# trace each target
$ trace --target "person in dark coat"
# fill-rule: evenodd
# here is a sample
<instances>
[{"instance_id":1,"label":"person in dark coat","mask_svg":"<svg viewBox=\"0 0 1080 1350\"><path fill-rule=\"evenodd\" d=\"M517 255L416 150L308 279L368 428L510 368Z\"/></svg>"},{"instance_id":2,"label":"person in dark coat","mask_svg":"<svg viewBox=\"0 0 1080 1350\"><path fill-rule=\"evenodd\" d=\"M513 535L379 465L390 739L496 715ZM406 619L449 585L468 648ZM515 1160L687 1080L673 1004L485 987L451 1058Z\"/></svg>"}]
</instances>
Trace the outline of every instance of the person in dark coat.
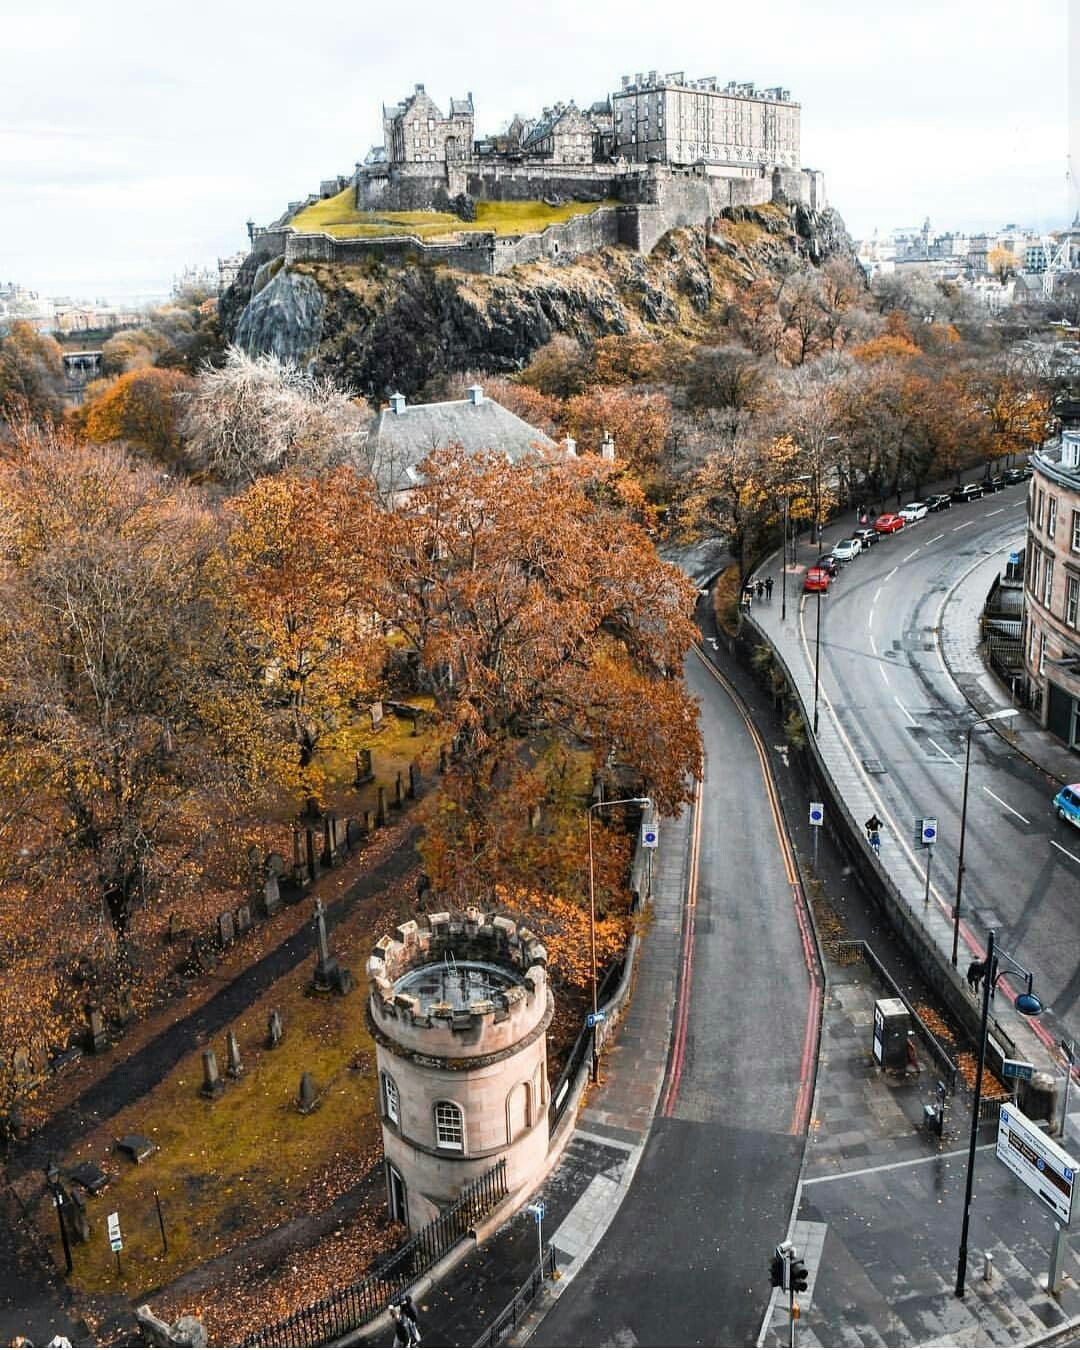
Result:
<instances>
[{"instance_id":1,"label":"person in dark coat","mask_svg":"<svg viewBox=\"0 0 1080 1350\"><path fill-rule=\"evenodd\" d=\"M966 975L967 982L972 992L977 994L981 983L986 974L986 962L985 961L974 961L969 964Z\"/></svg>"},{"instance_id":2,"label":"person in dark coat","mask_svg":"<svg viewBox=\"0 0 1080 1350\"><path fill-rule=\"evenodd\" d=\"M400 1299L399 1306L409 1339L408 1344L412 1346L420 1345L421 1340L416 1309L410 1294L406 1293Z\"/></svg>"}]
</instances>

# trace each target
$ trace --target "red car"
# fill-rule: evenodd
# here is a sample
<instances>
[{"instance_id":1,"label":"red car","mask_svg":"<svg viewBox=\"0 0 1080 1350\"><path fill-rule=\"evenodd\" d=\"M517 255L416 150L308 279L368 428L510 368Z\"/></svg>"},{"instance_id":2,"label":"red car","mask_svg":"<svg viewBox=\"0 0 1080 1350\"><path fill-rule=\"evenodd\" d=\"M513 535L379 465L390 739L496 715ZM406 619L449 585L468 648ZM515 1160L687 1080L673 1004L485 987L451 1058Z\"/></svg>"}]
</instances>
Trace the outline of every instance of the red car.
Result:
<instances>
[{"instance_id":1,"label":"red car","mask_svg":"<svg viewBox=\"0 0 1080 1350\"><path fill-rule=\"evenodd\" d=\"M887 513L877 517L874 527L879 534L890 534L903 529L905 525L905 521L902 515Z\"/></svg>"},{"instance_id":2,"label":"red car","mask_svg":"<svg viewBox=\"0 0 1080 1350\"><path fill-rule=\"evenodd\" d=\"M830 577L827 571L820 567L809 567L805 575L803 588L805 592L828 592Z\"/></svg>"}]
</instances>

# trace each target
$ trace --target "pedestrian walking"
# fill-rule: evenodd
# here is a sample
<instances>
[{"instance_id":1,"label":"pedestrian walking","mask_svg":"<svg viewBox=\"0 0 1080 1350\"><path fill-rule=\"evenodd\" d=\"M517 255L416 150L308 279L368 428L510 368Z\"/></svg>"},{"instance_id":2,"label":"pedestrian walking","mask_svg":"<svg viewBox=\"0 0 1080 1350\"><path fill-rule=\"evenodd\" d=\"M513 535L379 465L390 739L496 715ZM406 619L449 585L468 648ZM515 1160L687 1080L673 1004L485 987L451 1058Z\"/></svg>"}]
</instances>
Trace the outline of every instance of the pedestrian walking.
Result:
<instances>
[{"instance_id":1,"label":"pedestrian walking","mask_svg":"<svg viewBox=\"0 0 1080 1350\"><path fill-rule=\"evenodd\" d=\"M762 579L758 579L755 584L756 599L761 600L764 598L764 582Z\"/></svg>"},{"instance_id":2,"label":"pedestrian walking","mask_svg":"<svg viewBox=\"0 0 1080 1350\"><path fill-rule=\"evenodd\" d=\"M392 1347L407 1347L410 1343L410 1336L400 1307L396 1304L389 1304L389 1312L391 1317L393 1333Z\"/></svg>"},{"instance_id":3,"label":"pedestrian walking","mask_svg":"<svg viewBox=\"0 0 1080 1350\"><path fill-rule=\"evenodd\" d=\"M404 1323L410 1338L408 1342L409 1346L416 1346L421 1343L421 1339L416 1308L410 1295L406 1293L401 1299L399 1305Z\"/></svg>"},{"instance_id":4,"label":"pedestrian walking","mask_svg":"<svg viewBox=\"0 0 1080 1350\"><path fill-rule=\"evenodd\" d=\"M750 612L752 607L753 591L752 586L748 584L744 589L743 596L743 607L745 611Z\"/></svg>"},{"instance_id":5,"label":"pedestrian walking","mask_svg":"<svg viewBox=\"0 0 1080 1350\"><path fill-rule=\"evenodd\" d=\"M765 588L766 598L771 602L774 583L773 579L771 575L765 579Z\"/></svg>"},{"instance_id":6,"label":"pedestrian walking","mask_svg":"<svg viewBox=\"0 0 1080 1350\"><path fill-rule=\"evenodd\" d=\"M986 961L974 961L969 964L966 974L967 983L972 992L976 994L979 992L979 987L986 973Z\"/></svg>"},{"instance_id":7,"label":"pedestrian walking","mask_svg":"<svg viewBox=\"0 0 1080 1350\"><path fill-rule=\"evenodd\" d=\"M874 812L864 824L870 845L876 853L880 854L880 831L883 823Z\"/></svg>"}]
</instances>

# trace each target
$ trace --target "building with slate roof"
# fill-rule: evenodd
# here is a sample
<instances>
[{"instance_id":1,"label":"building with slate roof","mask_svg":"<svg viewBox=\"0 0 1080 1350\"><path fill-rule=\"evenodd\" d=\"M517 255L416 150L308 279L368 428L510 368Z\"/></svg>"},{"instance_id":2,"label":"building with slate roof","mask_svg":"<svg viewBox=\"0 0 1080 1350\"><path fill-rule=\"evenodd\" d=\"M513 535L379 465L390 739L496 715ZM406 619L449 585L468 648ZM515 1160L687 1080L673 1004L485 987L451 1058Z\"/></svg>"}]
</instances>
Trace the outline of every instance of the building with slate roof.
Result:
<instances>
[{"instance_id":1,"label":"building with slate roof","mask_svg":"<svg viewBox=\"0 0 1080 1350\"><path fill-rule=\"evenodd\" d=\"M456 445L473 454L495 449L514 462L530 454L559 449L555 441L492 399L485 397L480 386L472 386L464 400L408 405L403 394L392 395L389 408L381 410L373 420L366 450L380 497L389 505L399 505L422 480L418 465L434 450Z\"/></svg>"}]
</instances>

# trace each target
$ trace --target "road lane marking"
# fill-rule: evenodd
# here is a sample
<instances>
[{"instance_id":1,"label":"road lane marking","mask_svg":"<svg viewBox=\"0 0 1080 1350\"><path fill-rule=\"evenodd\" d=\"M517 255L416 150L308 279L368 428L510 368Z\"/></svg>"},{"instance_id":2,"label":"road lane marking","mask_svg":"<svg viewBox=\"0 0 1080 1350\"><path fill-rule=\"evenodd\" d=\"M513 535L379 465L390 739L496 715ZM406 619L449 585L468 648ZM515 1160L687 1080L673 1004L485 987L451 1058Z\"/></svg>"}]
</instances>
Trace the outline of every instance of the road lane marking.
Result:
<instances>
[{"instance_id":1,"label":"road lane marking","mask_svg":"<svg viewBox=\"0 0 1080 1350\"><path fill-rule=\"evenodd\" d=\"M901 562L905 563L916 556L920 549L916 548L902 559Z\"/></svg>"},{"instance_id":2,"label":"road lane marking","mask_svg":"<svg viewBox=\"0 0 1080 1350\"><path fill-rule=\"evenodd\" d=\"M928 737L928 743L938 750L945 758L958 767L960 767L959 762L933 739Z\"/></svg>"},{"instance_id":3,"label":"road lane marking","mask_svg":"<svg viewBox=\"0 0 1080 1350\"><path fill-rule=\"evenodd\" d=\"M889 581L897 572L898 568L894 566L894 568L887 575L884 579L885 582Z\"/></svg>"},{"instance_id":4,"label":"road lane marking","mask_svg":"<svg viewBox=\"0 0 1080 1350\"><path fill-rule=\"evenodd\" d=\"M868 612L868 629L872 629L873 623L874 605L872 604Z\"/></svg>"},{"instance_id":5,"label":"road lane marking","mask_svg":"<svg viewBox=\"0 0 1080 1350\"><path fill-rule=\"evenodd\" d=\"M876 1174L904 1168L919 1166L952 1158L968 1157L968 1148L922 1157L918 1157L898 1162L878 1165L846 1172L830 1174L818 1177L809 1177L802 1180L803 1187ZM976 1146L978 1152L997 1148L997 1143L993 1142Z\"/></svg>"},{"instance_id":6,"label":"road lane marking","mask_svg":"<svg viewBox=\"0 0 1080 1350\"><path fill-rule=\"evenodd\" d=\"M887 672L884 666L879 666L879 671L883 680L886 683L887 687L890 683Z\"/></svg>"},{"instance_id":7,"label":"road lane marking","mask_svg":"<svg viewBox=\"0 0 1080 1350\"><path fill-rule=\"evenodd\" d=\"M986 518L999 514L1004 512L1005 508L999 508L986 514Z\"/></svg>"},{"instance_id":8,"label":"road lane marking","mask_svg":"<svg viewBox=\"0 0 1080 1350\"><path fill-rule=\"evenodd\" d=\"M873 597L872 606L876 604L881 594L881 586L875 592Z\"/></svg>"},{"instance_id":9,"label":"road lane marking","mask_svg":"<svg viewBox=\"0 0 1080 1350\"><path fill-rule=\"evenodd\" d=\"M1003 807L1010 812L1025 824L1030 826L1031 822L1027 818L1013 808L990 789L983 784L983 790Z\"/></svg>"},{"instance_id":10,"label":"road lane marking","mask_svg":"<svg viewBox=\"0 0 1080 1350\"><path fill-rule=\"evenodd\" d=\"M968 521L958 526L953 528L952 532L957 532L962 529L970 527L974 522L972 521Z\"/></svg>"},{"instance_id":11,"label":"road lane marking","mask_svg":"<svg viewBox=\"0 0 1080 1350\"><path fill-rule=\"evenodd\" d=\"M908 719L909 725L914 726L920 725L912 715L901 702L897 696L894 696L894 701L903 714Z\"/></svg>"},{"instance_id":12,"label":"road lane marking","mask_svg":"<svg viewBox=\"0 0 1080 1350\"><path fill-rule=\"evenodd\" d=\"M945 533L942 533L936 536L925 542L927 546L930 544L937 542L945 537Z\"/></svg>"},{"instance_id":13,"label":"road lane marking","mask_svg":"<svg viewBox=\"0 0 1080 1350\"><path fill-rule=\"evenodd\" d=\"M1051 840L1051 845L1063 853L1073 861L1080 865L1080 858L1066 849L1055 841Z\"/></svg>"}]
</instances>

